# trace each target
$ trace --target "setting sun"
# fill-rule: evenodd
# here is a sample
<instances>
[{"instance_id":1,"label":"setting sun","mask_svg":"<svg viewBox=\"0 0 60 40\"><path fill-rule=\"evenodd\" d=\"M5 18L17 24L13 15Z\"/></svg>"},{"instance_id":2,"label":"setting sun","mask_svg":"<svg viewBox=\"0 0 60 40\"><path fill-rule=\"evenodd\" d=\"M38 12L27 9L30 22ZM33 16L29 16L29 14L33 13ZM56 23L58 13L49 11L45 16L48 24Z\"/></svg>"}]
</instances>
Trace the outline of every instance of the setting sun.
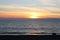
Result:
<instances>
[{"instance_id":1,"label":"setting sun","mask_svg":"<svg viewBox=\"0 0 60 40\"><path fill-rule=\"evenodd\" d=\"M28 18L40 18L37 16L39 16L37 12L31 12L33 13L29 13L32 15Z\"/></svg>"},{"instance_id":2,"label":"setting sun","mask_svg":"<svg viewBox=\"0 0 60 40\"><path fill-rule=\"evenodd\" d=\"M32 18L37 18L39 17L33 16L29 17Z\"/></svg>"}]
</instances>

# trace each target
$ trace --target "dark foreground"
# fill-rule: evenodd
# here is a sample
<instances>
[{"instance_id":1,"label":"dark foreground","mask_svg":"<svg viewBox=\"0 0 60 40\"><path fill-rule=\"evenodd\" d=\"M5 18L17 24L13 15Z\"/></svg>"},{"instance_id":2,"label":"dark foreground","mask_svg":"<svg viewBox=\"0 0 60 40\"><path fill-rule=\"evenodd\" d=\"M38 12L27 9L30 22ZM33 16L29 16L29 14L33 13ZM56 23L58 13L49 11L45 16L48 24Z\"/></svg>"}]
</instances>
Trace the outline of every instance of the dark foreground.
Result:
<instances>
[{"instance_id":1,"label":"dark foreground","mask_svg":"<svg viewBox=\"0 0 60 40\"><path fill-rule=\"evenodd\" d=\"M9 40L60 40L60 36L55 34L51 35L0 35L0 40L6 40L4 39Z\"/></svg>"}]
</instances>

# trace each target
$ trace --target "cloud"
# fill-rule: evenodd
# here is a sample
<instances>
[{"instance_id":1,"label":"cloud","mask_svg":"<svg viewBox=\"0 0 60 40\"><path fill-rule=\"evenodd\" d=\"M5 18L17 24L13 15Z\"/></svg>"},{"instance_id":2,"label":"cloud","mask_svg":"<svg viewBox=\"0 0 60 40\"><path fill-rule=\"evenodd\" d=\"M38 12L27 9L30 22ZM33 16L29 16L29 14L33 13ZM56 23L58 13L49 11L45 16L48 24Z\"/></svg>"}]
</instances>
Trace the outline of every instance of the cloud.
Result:
<instances>
[{"instance_id":1,"label":"cloud","mask_svg":"<svg viewBox=\"0 0 60 40\"><path fill-rule=\"evenodd\" d=\"M39 0L42 4L44 6L56 6L56 3L55 5L56 1L54 0Z\"/></svg>"},{"instance_id":2,"label":"cloud","mask_svg":"<svg viewBox=\"0 0 60 40\"><path fill-rule=\"evenodd\" d=\"M42 4L43 5L42 8L47 11L51 14L60 14L60 0L39 0Z\"/></svg>"},{"instance_id":3,"label":"cloud","mask_svg":"<svg viewBox=\"0 0 60 40\"><path fill-rule=\"evenodd\" d=\"M6 17L13 18L11 17L16 18L22 17L22 18L26 17L30 17L28 16L32 14L30 13L34 13L37 12L37 13L41 18L41 16L51 18L55 17L53 18L59 18L60 16L60 8L56 7L40 7L42 8L32 7L25 6L17 5L0 5L0 17L5 17L8 18ZM2 15L3 16L1 16L1 15Z\"/></svg>"},{"instance_id":4,"label":"cloud","mask_svg":"<svg viewBox=\"0 0 60 40\"><path fill-rule=\"evenodd\" d=\"M30 7L18 5L0 5L0 12L4 12L2 11L7 12L36 12L49 13L60 13L60 8L56 7L43 7L39 8L35 7Z\"/></svg>"},{"instance_id":5,"label":"cloud","mask_svg":"<svg viewBox=\"0 0 60 40\"><path fill-rule=\"evenodd\" d=\"M4 2L2 1L3 5L0 3L0 15L3 15L3 14L5 15L8 14L8 15L11 15L12 14L12 15L18 15L18 14L20 15L21 14L25 13L24 15L32 12L34 13L34 12L39 12L41 14L45 15L45 14L49 16L50 15L50 16L56 16L56 15L59 15L60 16L60 0L23 0L21 1L21 0L15 0L15 1L11 0L8 1L6 0L4 1ZM7 1L7 2L5 2L5 1ZM4 3L6 3L5 5ZM4 13L2 14L2 13ZM12 2L11 2L12 1Z\"/></svg>"},{"instance_id":6,"label":"cloud","mask_svg":"<svg viewBox=\"0 0 60 40\"><path fill-rule=\"evenodd\" d=\"M42 8L32 7L23 6L19 5L0 5L0 12L3 11L10 12L8 11L13 12L48 12Z\"/></svg>"},{"instance_id":7,"label":"cloud","mask_svg":"<svg viewBox=\"0 0 60 40\"><path fill-rule=\"evenodd\" d=\"M3 10L21 10L19 11L23 10L27 11L25 10L34 11L40 10L40 9L32 7L28 7L15 5L0 5L0 11Z\"/></svg>"},{"instance_id":8,"label":"cloud","mask_svg":"<svg viewBox=\"0 0 60 40\"><path fill-rule=\"evenodd\" d=\"M44 9L50 11L48 12L53 13L60 14L60 8L56 7L44 7Z\"/></svg>"}]
</instances>

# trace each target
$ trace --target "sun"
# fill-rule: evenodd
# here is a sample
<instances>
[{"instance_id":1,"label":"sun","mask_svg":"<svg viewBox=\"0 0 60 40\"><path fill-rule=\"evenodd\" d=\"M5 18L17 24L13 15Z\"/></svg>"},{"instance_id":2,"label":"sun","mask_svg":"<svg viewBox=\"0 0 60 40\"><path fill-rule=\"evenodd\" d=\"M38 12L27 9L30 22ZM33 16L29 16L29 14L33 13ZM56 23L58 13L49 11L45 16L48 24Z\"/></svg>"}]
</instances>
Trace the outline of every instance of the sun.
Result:
<instances>
[{"instance_id":1,"label":"sun","mask_svg":"<svg viewBox=\"0 0 60 40\"><path fill-rule=\"evenodd\" d=\"M33 13L29 13L32 15L28 18L34 18L32 19L40 18L38 16L40 15L36 12L31 12Z\"/></svg>"},{"instance_id":2,"label":"sun","mask_svg":"<svg viewBox=\"0 0 60 40\"><path fill-rule=\"evenodd\" d=\"M39 18L36 16L32 16L29 18Z\"/></svg>"}]
</instances>

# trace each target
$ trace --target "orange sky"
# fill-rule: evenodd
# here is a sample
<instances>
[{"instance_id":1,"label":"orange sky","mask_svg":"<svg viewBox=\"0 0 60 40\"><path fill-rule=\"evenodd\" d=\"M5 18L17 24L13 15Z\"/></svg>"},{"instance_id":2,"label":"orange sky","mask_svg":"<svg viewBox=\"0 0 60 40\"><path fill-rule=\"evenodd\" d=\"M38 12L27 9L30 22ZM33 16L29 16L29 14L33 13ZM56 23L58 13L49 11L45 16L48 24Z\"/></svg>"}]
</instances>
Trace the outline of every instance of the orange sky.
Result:
<instances>
[{"instance_id":1,"label":"orange sky","mask_svg":"<svg viewBox=\"0 0 60 40\"><path fill-rule=\"evenodd\" d=\"M60 18L60 0L8 0L10 1L6 0L0 0L0 18Z\"/></svg>"},{"instance_id":2,"label":"orange sky","mask_svg":"<svg viewBox=\"0 0 60 40\"><path fill-rule=\"evenodd\" d=\"M6 13L4 14L0 14L0 18L26 18L30 15L27 14L27 15L23 13L18 14L20 13Z\"/></svg>"},{"instance_id":3,"label":"orange sky","mask_svg":"<svg viewBox=\"0 0 60 40\"><path fill-rule=\"evenodd\" d=\"M48 8L50 7L45 8L41 8L33 7L22 6L10 5L1 5L0 8L3 8L1 9L0 10L0 18L60 18L60 10L59 12L60 9L56 7L52 7Z\"/></svg>"},{"instance_id":4,"label":"orange sky","mask_svg":"<svg viewBox=\"0 0 60 40\"><path fill-rule=\"evenodd\" d=\"M48 14L50 13L46 13L34 12L26 12L28 13L20 12L5 12L7 13L2 12L1 14L0 12L0 18L60 18L60 15L58 14L50 14L52 13Z\"/></svg>"}]
</instances>

